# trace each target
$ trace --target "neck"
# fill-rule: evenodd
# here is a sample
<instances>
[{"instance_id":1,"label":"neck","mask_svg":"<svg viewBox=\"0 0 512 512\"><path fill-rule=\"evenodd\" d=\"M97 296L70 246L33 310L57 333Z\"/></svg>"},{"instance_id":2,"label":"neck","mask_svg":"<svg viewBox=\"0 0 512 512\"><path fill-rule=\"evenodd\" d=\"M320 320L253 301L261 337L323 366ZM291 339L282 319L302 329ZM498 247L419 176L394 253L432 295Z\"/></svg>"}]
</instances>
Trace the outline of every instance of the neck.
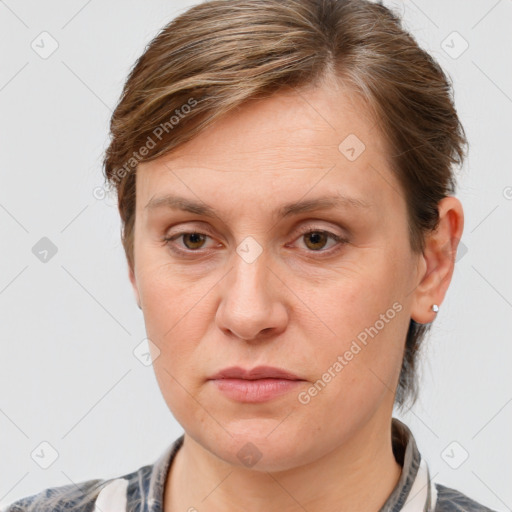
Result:
<instances>
[{"instance_id":1,"label":"neck","mask_svg":"<svg viewBox=\"0 0 512 512\"><path fill-rule=\"evenodd\" d=\"M242 510L249 512L332 512L363 510L367 512L378 512L394 489L400 477L402 468L394 458L391 441L391 420L385 427L380 422L369 423L346 443L335 448L325 456L310 464L272 473L230 465L212 454L185 433L182 446L176 455L167 477L164 496L164 512L201 510L231 512Z\"/></svg>"}]
</instances>

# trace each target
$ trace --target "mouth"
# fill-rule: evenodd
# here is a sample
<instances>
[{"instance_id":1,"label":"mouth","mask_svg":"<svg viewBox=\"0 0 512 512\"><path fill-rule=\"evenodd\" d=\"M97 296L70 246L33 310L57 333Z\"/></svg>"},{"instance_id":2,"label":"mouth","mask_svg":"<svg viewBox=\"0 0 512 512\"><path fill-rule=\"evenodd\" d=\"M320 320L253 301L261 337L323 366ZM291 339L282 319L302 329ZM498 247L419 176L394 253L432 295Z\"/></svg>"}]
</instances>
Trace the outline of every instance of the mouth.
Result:
<instances>
[{"instance_id":1,"label":"mouth","mask_svg":"<svg viewBox=\"0 0 512 512\"><path fill-rule=\"evenodd\" d=\"M249 370L237 366L222 369L209 379L242 379L246 380L269 379L301 380L301 378L290 372L280 368L268 366L259 366Z\"/></svg>"},{"instance_id":2,"label":"mouth","mask_svg":"<svg viewBox=\"0 0 512 512\"><path fill-rule=\"evenodd\" d=\"M278 397L290 392L307 381L290 372L280 368L265 366L261 366L248 370L238 367L232 367L224 369L216 373L209 379L216 387L221 392L229 398L237 402L254 403L264 402Z\"/></svg>"}]
</instances>

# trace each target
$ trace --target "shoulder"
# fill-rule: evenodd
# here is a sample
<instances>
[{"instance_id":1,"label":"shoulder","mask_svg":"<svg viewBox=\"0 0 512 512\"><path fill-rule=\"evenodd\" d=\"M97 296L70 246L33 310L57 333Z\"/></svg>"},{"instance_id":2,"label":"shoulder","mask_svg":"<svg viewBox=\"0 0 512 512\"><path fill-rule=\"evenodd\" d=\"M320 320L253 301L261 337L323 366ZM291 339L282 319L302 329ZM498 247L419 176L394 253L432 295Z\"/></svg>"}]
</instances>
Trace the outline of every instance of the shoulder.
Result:
<instances>
[{"instance_id":1,"label":"shoulder","mask_svg":"<svg viewBox=\"0 0 512 512\"><path fill-rule=\"evenodd\" d=\"M0 508L0 512L59 512L63 511L84 512L94 512L96 504L101 501L107 503L114 498L124 500L128 498L130 505L140 500L142 495L140 485L147 480L147 476L151 473L152 465L147 465L125 475L109 479L92 479L70 484L45 489L37 493L24 497L13 502L6 507Z\"/></svg>"},{"instance_id":2,"label":"shoulder","mask_svg":"<svg viewBox=\"0 0 512 512\"><path fill-rule=\"evenodd\" d=\"M1 512L13 512L48 511L52 510L56 511L67 510L71 509L77 512L86 512L94 509L94 503L101 489L108 481L100 479L93 479L85 481L54 487L48 488L34 494L21 498L7 506L7 508L3 508Z\"/></svg>"},{"instance_id":3,"label":"shoulder","mask_svg":"<svg viewBox=\"0 0 512 512\"><path fill-rule=\"evenodd\" d=\"M486 507L470 498L466 495L452 488L436 483L435 486L437 493L437 498L435 512L497 512Z\"/></svg>"},{"instance_id":4,"label":"shoulder","mask_svg":"<svg viewBox=\"0 0 512 512\"><path fill-rule=\"evenodd\" d=\"M147 503L151 506L160 504L163 500L163 484L167 470L177 451L183 443L184 435L182 435L169 445L154 463L144 465L129 473L117 477L106 479L91 479L83 481L45 489L39 492L22 498L5 506L0 506L0 512L60 512L64 511L83 512L90 512L114 510L142 510Z\"/></svg>"}]
</instances>

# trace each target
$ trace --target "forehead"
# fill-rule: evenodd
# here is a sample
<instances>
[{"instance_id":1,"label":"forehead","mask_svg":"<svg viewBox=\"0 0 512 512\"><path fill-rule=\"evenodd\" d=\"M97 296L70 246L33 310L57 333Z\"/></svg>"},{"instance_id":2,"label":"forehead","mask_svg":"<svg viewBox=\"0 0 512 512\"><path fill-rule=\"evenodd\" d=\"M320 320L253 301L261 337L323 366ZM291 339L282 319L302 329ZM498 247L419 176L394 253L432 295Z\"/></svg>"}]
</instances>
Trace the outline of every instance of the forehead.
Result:
<instances>
[{"instance_id":1,"label":"forehead","mask_svg":"<svg viewBox=\"0 0 512 512\"><path fill-rule=\"evenodd\" d=\"M286 203L305 197L312 200L315 196L336 193L357 198L381 208L390 203L398 204L396 196L401 196L400 188L389 166L386 144L367 108L359 98L338 86L327 83L322 86L287 90L263 99L249 101L211 125L199 135L171 153L153 161L139 164L137 171L137 209L142 210L152 200L170 191L207 203L220 202L227 207L253 206Z\"/></svg>"}]
</instances>

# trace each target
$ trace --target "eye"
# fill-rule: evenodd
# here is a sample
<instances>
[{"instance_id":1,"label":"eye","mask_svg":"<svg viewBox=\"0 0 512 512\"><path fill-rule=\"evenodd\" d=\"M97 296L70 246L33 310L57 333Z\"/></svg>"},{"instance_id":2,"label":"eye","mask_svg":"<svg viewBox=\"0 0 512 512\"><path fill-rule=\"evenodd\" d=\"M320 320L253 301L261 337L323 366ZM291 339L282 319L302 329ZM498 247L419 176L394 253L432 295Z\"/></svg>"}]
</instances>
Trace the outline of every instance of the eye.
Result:
<instances>
[{"instance_id":1,"label":"eye","mask_svg":"<svg viewBox=\"0 0 512 512\"><path fill-rule=\"evenodd\" d=\"M304 245L312 252L318 252L325 253L334 252L329 249L323 250L330 239L336 242L330 246L332 247L338 245L338 249L349 241L341 236L326 230L307 227L301 231L301 236L300 238L304 240Z\"/></svg>"},{"instance_id":2,"label":"eye","mask_svg":"<svg viewBox=\"0 0 512 512\"><path fill-rule=\"evenodd\" d=\"M197 252L197 250L202 248L204 244L206 238L210 238L209 235L199 232L194 231L192 232L184 232L172 235L173 236L166 236L162 239L166 244L170 246L173 251L180 253L184 253L188 251L193 252ZM181 237L185 250L177 248L173 242Z\"/></svg>"}]
</instances>

